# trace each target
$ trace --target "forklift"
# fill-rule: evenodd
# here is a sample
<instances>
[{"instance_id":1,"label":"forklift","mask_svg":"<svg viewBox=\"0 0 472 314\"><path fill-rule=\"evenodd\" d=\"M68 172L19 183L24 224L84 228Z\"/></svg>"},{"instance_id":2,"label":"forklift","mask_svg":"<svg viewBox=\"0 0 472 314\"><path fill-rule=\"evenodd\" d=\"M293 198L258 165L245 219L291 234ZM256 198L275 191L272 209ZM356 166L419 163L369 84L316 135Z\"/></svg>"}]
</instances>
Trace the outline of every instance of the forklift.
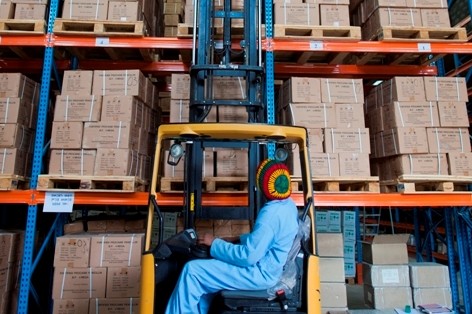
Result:
<instances>
[{"instance_id":1,"label":"forklift","mask_svg":"<svg viewBox=\"0 0 472 314\"><path fill-rule=\"evenodd\" d=\"M282 276L290 279L291 284L275 290L239 291L221 291L213 302L210 313L295 313L321 314L319 272L315 228L315 212L307 130L303 127L268 124L269 109L265 104L264 87L264 70L261 51L261 20L263 5L262 1L244 0L243 8L233 9L232 0L222 0L224 6L216 6L216 0L194 0L194 42L190 72L190 91L189 122L164 124L158 127L150 192L144 253L142 257L141 287L139 314L163 313L183 265L189 260L197 258L209 258L207 249L197 245L196 220L242 220L254 222L265 201L256 184L256 170L262 160L269 158L288 164L296 175L292 182L293 197L299 208L299 225L306 229L296 237ZM247 162L247 171L240 176L246 184L244 191L225 192L208 190L208 167L212 168L211 173L219 171L218 163L214 162L223 150L237 151ZM183 218L183 230L163 241L164 228L162 210L165 204L159 202L166 197L182 197L183 205L177 209ZM229 78L242 82L243 97L236 99L216 98L213 88L220 78ZM180 166L183 171L183 192L161 192L164 169L172 169ZM246 108L247 120L243 122L221 122L219 112L222 106L237 106ZM243 34L234 35L231 25L235 18L243 21ZM157 243L152 243L153 231L158 230ZM216 20L222 20L222 32L215 26ZM211 113L214 121L208 122Z\"/></svg>"}]
</instances>

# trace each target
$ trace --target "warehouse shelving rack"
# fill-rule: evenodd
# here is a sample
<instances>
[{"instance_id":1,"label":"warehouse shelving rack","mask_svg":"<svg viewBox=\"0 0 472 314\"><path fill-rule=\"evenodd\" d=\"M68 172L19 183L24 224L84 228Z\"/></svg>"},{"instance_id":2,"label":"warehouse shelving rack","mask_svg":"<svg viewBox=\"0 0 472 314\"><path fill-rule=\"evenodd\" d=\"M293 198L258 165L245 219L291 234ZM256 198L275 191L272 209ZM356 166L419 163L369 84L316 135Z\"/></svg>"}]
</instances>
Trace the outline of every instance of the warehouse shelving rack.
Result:
<instances>
[{"instance_id":1,"label":"warehouse shelving rack","mask_svg":"<svg viewBox=\"0 0 472 314\"><path fill-rule=\"evenodd\" d=\"M386 78L398 75L434 75L441 74L437 67L427 63L420 65L300 64L275 62L275 52L287 51L343 53L392 54L417 54L434 57L428 60L436 60L445 55L472 55L472 43L418 42L359 42L295 40L274 39L272 35L272 11L268 9L266 13L266 38L262 44L265 51L267 105L269 109L268 122L274 124L274 77L285 77L291 75L339 77ZM29 46L44 47L44 60L0 60L0 70L42 73L41 90L30 187L29 190L0 191L0 204L28 205L25 229L25 239L18 307L18 313L28 313L29 294L35 289L31 285L31 277L38 260L41 256L42 248L35 257L34 236L37 226L38 206L44 203L46 193L36 190L37 179L41 169L52 69L63 70L72 68L72 62L67 60L54 61L54 49L72 46L85 48L104 45L92 37L68 36L60 36L53 34L53 27L59 5L59 0L51 0L46 34L27 36L4 35L0 39L0 46ZM400 209L416 208L420 211L427 210L432 207L444 211L445 237L448 247L452 248L457 242L457 250L448 250L447 255L451 274L456 274L458 264L462 280L462 287L463 304L470 304L471 299L472 283L468 279L472 276L471 253L472 239L471 235L472 225L470 210L472 206L472 194L449 193L439 194L393 194L341 193L331 194L315 194L315 204L319 207L335 207L354 208L357 212L363 207L392 207ZM162 75L178 72L187 72L190 66L184 62L103 61L80 60L80 69L113 69L138 68L145 72ZM75 192L75 205L99 205L146 206L148 202L148 193L141 192L116 194L112 193L97 193ZM151 48L189 50L192 46L192 39L170 38L142 38L112 37L107 39L106 47L125 48ZM209 204L230 205L247 203L246 196L230 194L204 195L203 202ZM172 194L158 194L157 199L164 206L180 206L183 202L183 196ZM451 278L453 302L456 307L460 307L459 300L458 282L455 275ZM472 68L472 63L467 63L460 66L448 75L457 75ZM302 196L295 193L294 198L297 203L302 204ZM62 222L59 214L52 225L55 227ZM271 0L265 0L266 7L271 9ZM415 220L414 231L422 227ZM470 314L472 310L466 308L465 313ZM49 231L48 238L53 235Z\"/></svg>"}]
</instances>

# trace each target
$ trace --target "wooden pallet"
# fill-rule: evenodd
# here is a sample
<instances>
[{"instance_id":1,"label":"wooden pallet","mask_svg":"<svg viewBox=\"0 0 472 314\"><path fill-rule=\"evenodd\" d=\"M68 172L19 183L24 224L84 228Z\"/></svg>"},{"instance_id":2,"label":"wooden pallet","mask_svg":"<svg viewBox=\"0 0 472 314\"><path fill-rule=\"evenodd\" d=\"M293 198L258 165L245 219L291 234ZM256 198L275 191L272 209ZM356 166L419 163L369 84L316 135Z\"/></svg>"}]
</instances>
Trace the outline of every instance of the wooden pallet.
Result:
<instances>
[{"instance_id":1,"label":"wooden pallet","mask_svg":"<svg viewBox=\"0 0 472 314\"><path fill-rule=\"evenodd\" d=\"M193 37L193 33L194 29L193 25L179 23L177 27L177 37L182 38L189 38ZM243 36L244 32L244 28L241 24L240 26L232 26L231 29L231 34L236 38L238 38L238 36ZM215 35L215 38L222 38L223 34L223 27L215 27L214 26L213 31ZM265 25L262 25L262 30L261 32L262 38L265 38Z\"/></svg>"},{"instance_id":2,"label":"wooden pallet","mask_svg":"<svg viewBox=\"0 0 472 314\"><path fill-rule=\"evenodd\" d=\"M145 191L147 184L148 183L134 176L97 176L61 175L39 175L38 180L38 190L47 191L69 191L71 192L76 191L99 192L130 192Z\"/></svg>"},{"instance_id":3,"label":"wooden pallet","mask_svg":"<svg viewBox=\"0 0 472 314\"><path fill-rule=\"evenodd\" d=\"M469 186L472 185L472 177L440 175L437 176L433 175L403 175L394 180L382 181L380 182L381 192L388 193L462 193L460 192L472 193L472 191L469 191Z\"/></svg>"},{"instance_id":4,"label":"wooden pallet","mask_svg":"<svg viewBox=\"0 0 472 314\"><path fill-rule=\"evenodd\" d=\"M29 179L23 176L13 175L0 175L0 190L19 190L28 189L29 187Z\"/></svg>"},{"instance_id":5,"label":"wooden pallet","mask_svg":"<svg viewBox=\"0 0 472 314\"><path fill-rule=\"evenodd\" d=\"M248 186L247 177L207 177L202 180L202 191L211 193L216 192L247 192ZM184 183L182 178L162 177L160 183L160 192L182 192L184 189Z\"/></svg>"},{"instance_id":6,"label":"wooden pallet","mask_svg":"<svg viewBox=\"0 0 472 314\"><path fill-rule=\"evenodd\" d=\"M143 21L130 22L94 20L87 21L63 19L56 19L54 26L54 34L65 35L90 36L123 36L144 37L144 25Z\"/></svg>"},{"instance_id":7,"label":"wooden pallet","mask_svg":"<svg viewBox=\"0 0 472 314\"><path fill-rule=\"evenodd\" d=\"M445 28L423 27L418 27L408 26L402 27L384 26L378 30L372 39L382 41L426 41L431 42L435 41L458 42L468 42L466 28Z\"/></svg>"},{"instance_id":8,"label":"wooden pallet","mask_svg":"<svg viewBox=\"0 0 472 314\"><path fill-rule=\"evenodd\" d=\"M380 192L379 181L379 177L375 176L363 177L346 177L348 176L334 177L327 176L325 177L313 177L312 179L313 187L314 191L321 192L361 192L378 193ZM303 191L303 186L301 178L292 178L292 191Z\"/></svg>"},{"instance_id":9,"label":"wooden pallet","mask_svg":"<svg viewBox=\"0 0 472 314\"><path fill-rule=\"evenodd\" d=\"M354 26L322 26L324 25L316 26L288 25L274 24L274 38L300 39L335 40L361 41L361 32L360 27Z\"/></svg>"},{"instance_id":10,"label":"wooden pallet","mask_svg":"<svg viewBox=\"0 0 472 314\"><path fill-rule=\"evenodd\" d=\"M20 35L43 34L45 33L45 27L46 23L45 20L26 20L4 19L0 19L0 35L9 34Z\"/></svg>"}]
</instances>

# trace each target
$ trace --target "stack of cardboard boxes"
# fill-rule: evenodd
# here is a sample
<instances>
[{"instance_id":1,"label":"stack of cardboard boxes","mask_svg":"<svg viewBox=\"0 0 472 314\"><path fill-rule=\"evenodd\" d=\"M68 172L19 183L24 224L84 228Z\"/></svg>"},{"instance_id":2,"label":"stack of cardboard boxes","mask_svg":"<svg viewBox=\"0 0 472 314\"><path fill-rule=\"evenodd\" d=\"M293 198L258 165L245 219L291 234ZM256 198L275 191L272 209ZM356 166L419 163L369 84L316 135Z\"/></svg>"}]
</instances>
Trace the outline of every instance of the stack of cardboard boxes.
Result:
<instances>
[{"instance_id":1,"label":"stack of cardboard boxes","mask_svg":"<svg viewBox=\"0 0 472 314\"><path fill-rule=\"evenodd\" d=\"M23 249L23 232L0 230L0 314L16 313L20 273L21 258Z\"/></svg>"},{"instance_id":2,"label":"stack of cardboard boxes","mask_svg":"<svg viewBox=\"0 0 472 314\"><path fill-rule=\"evenodd\" d=\"M354 25L361 26L362 36L363 40L369 40L377 38L383 27L401 27L408 26L412 27L443 28L451 28L448 10L448 5L446 0L398 0L393 1L387 0L364 0L354 9L353 18L352 18Z\"/></svg>"},{"instance_id":3,"label":"stack of cardboard boxes","mask_svg":"<svg viewBox=\"0 0 472 314\"><path fill-rule=\"evenodd\" d=\"M0 19L30 20L44 20L45 18L47 1L45 0L35 1L37 0L8 0L0 2Z\"/></svg>"},{"instance_id":4,"label":"stack of cardboard boxes","mask_svg":"<svg viewBox=\"0 0 472 314\"><path fill-rule=\"evenodd\" d=\"M410 279L408 263L409 261L406 243L410 234L400 234L396 235L378 235L373 238L371 242L364 242L362 252L364 261L362 270L364 286L364 301L366 305L376 309L405 308L405 305L412 305L412 292L410 286Z\"/></svg>"},{"instance_id":5,"label":"stack of cardboard boxes","mask_svg":"<svg viewBox=\"0 0 472 314\"><path fill-rule=\"evenodd\" d=\"M449 274L449 270L447 266L431 262L424 262L422 263L410 263L409 267L410 273L410 279L412 290L414 307L416 308L420 305L431 304L435 303L452 309L451 288Z\"/></svg>"},{"instance_id":6,"label":"stack of cardboard boxes","mask_svg":"<svg viewBox=\"0 0 472 314\"><path fill-rule=\"evenodd\" d=\"M446 175L469 176L472 163L472 158L469 137L466 103L468 98L464 78L430 77L394 77L375 88L366 98L367 123L371 131L372 162L372 172L379 175L380 180L393 180L404 174L415 175Z\"/></svg>"},{"instance_id":7,"label":"stack of cardboard boxes","mask_svg":"<svg viewBox=\"0 0 472 314\"><path fill-rule=\"evenodd\" d=\"M39 84L20 73L2 73L0 76L0 175L9 175L30 176L31 156L33 152L34 132L36 125L37 105L39 97Z\"/></svg>"},{"instance_id":8,"label":"stack of cardboard boxes","mask_svg":"<svg viewBox=\"0 0 472 314\"><path fill-rule=\"evenodd\" d=\"M184 8L186 8L186 4L185 0L166 0L163 5L163 9L164 37L173 37L177 36L178 24L184 22ZM191 7L193 12L193 2L189 3L189 7ZM192 17L193 20L193 14Z\"/></svg>"},{"instance_id":9,"label":"stack of cardboard boxes","mask_svg":"<svg viewBox=\"0 0 472 314\"><path fill-rule=\"evenodd\" d=\"M315 26L319 25L330 26L350 26L349 0L308 0L304 1L300 0L294 1L274 0L274 24L281 25Z\"/></svg>"},{"instance_id":10,"label":"stack of cardboard boxes","mask_svg":"<svg viewBox=\"0 0 472 314\"><path fill-rule=\"evenodd\" d=\"M329 233L317 232L317 243L319 259L320 290L321 298L322 313L328 313L331 311L343 311L347 310L347 294L345 280L343 245L343 236L341 232L333 232Z\"/></svg>"},{"instance_id":11,"label":"stack of cardboard boxes","mask_svg":"<svg viewBox=\"0 0 472 314\"><path fill-rule=\"evenodd\" d=\"M152 108L154 96L154 85L138 70L119 70L115 71L65 71L62 94L57 96L51 138L51 153L49 167L49 174L72 175L116 176L134 176L144 180L149 180L152 155L154 147L153 142L158 122L157 112Z\"/></svg>"},{"instance_id":12,"label":"stack of cardboard boxes","mask_svg":"<svg viewBox=\"0 0 472 314\"><path fill-rule=\"evenodd\" d=\"M336 177L340 176L361 177L370 176L369 163L370 148L369 143L369 131L365 126L363 105L364 101L363 84L361 79L337 79L293 77L285 82L279 93L278 102L278 124L305 126L309 133L311 165L314 176L325 176ZM300 176L297 156L293 156L293 176Z\"/></svg>"},{"instance_id":13,"label":"stack of cardboard boxes","mask_svg":"<svg viewBox=\"0 0 472 314\"><path fill-rule=\"evenodd\" d=\"M53 314L67 313L71 314L126 313L138 313L141 266L141 258L144 242L144 234L119 233L113 234L93 234L84 233L67 235L57 238L54 258L53 299Z\"/></svg>"}]
</instances>

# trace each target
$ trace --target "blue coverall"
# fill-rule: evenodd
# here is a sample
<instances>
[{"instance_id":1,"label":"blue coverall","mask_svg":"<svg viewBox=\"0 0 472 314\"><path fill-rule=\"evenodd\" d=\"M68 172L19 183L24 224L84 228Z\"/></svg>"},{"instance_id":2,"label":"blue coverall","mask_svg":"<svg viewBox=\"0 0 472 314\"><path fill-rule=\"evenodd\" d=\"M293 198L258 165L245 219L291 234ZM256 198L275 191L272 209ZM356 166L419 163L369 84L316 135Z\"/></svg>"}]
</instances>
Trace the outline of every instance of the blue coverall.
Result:
<instances>
[{"instance_id":1,"label":"blue coverall","mask_svg":"<svg viewBox=\"0 0 472 314\"><path fill-rule=\"evenodd\" d=\"M298 214L296 205L291 198L270 201L260 210L252 232L240 236L240 244L235 244L216 238L211 245L210 253L213 259L192 260L185 265L167 306L166 314L184 314L207 313L213 296L217 292L221 290L257 290L266 289L276 284L280 278L289 252L298 230Z\"/></svg>"}]
</instances>

